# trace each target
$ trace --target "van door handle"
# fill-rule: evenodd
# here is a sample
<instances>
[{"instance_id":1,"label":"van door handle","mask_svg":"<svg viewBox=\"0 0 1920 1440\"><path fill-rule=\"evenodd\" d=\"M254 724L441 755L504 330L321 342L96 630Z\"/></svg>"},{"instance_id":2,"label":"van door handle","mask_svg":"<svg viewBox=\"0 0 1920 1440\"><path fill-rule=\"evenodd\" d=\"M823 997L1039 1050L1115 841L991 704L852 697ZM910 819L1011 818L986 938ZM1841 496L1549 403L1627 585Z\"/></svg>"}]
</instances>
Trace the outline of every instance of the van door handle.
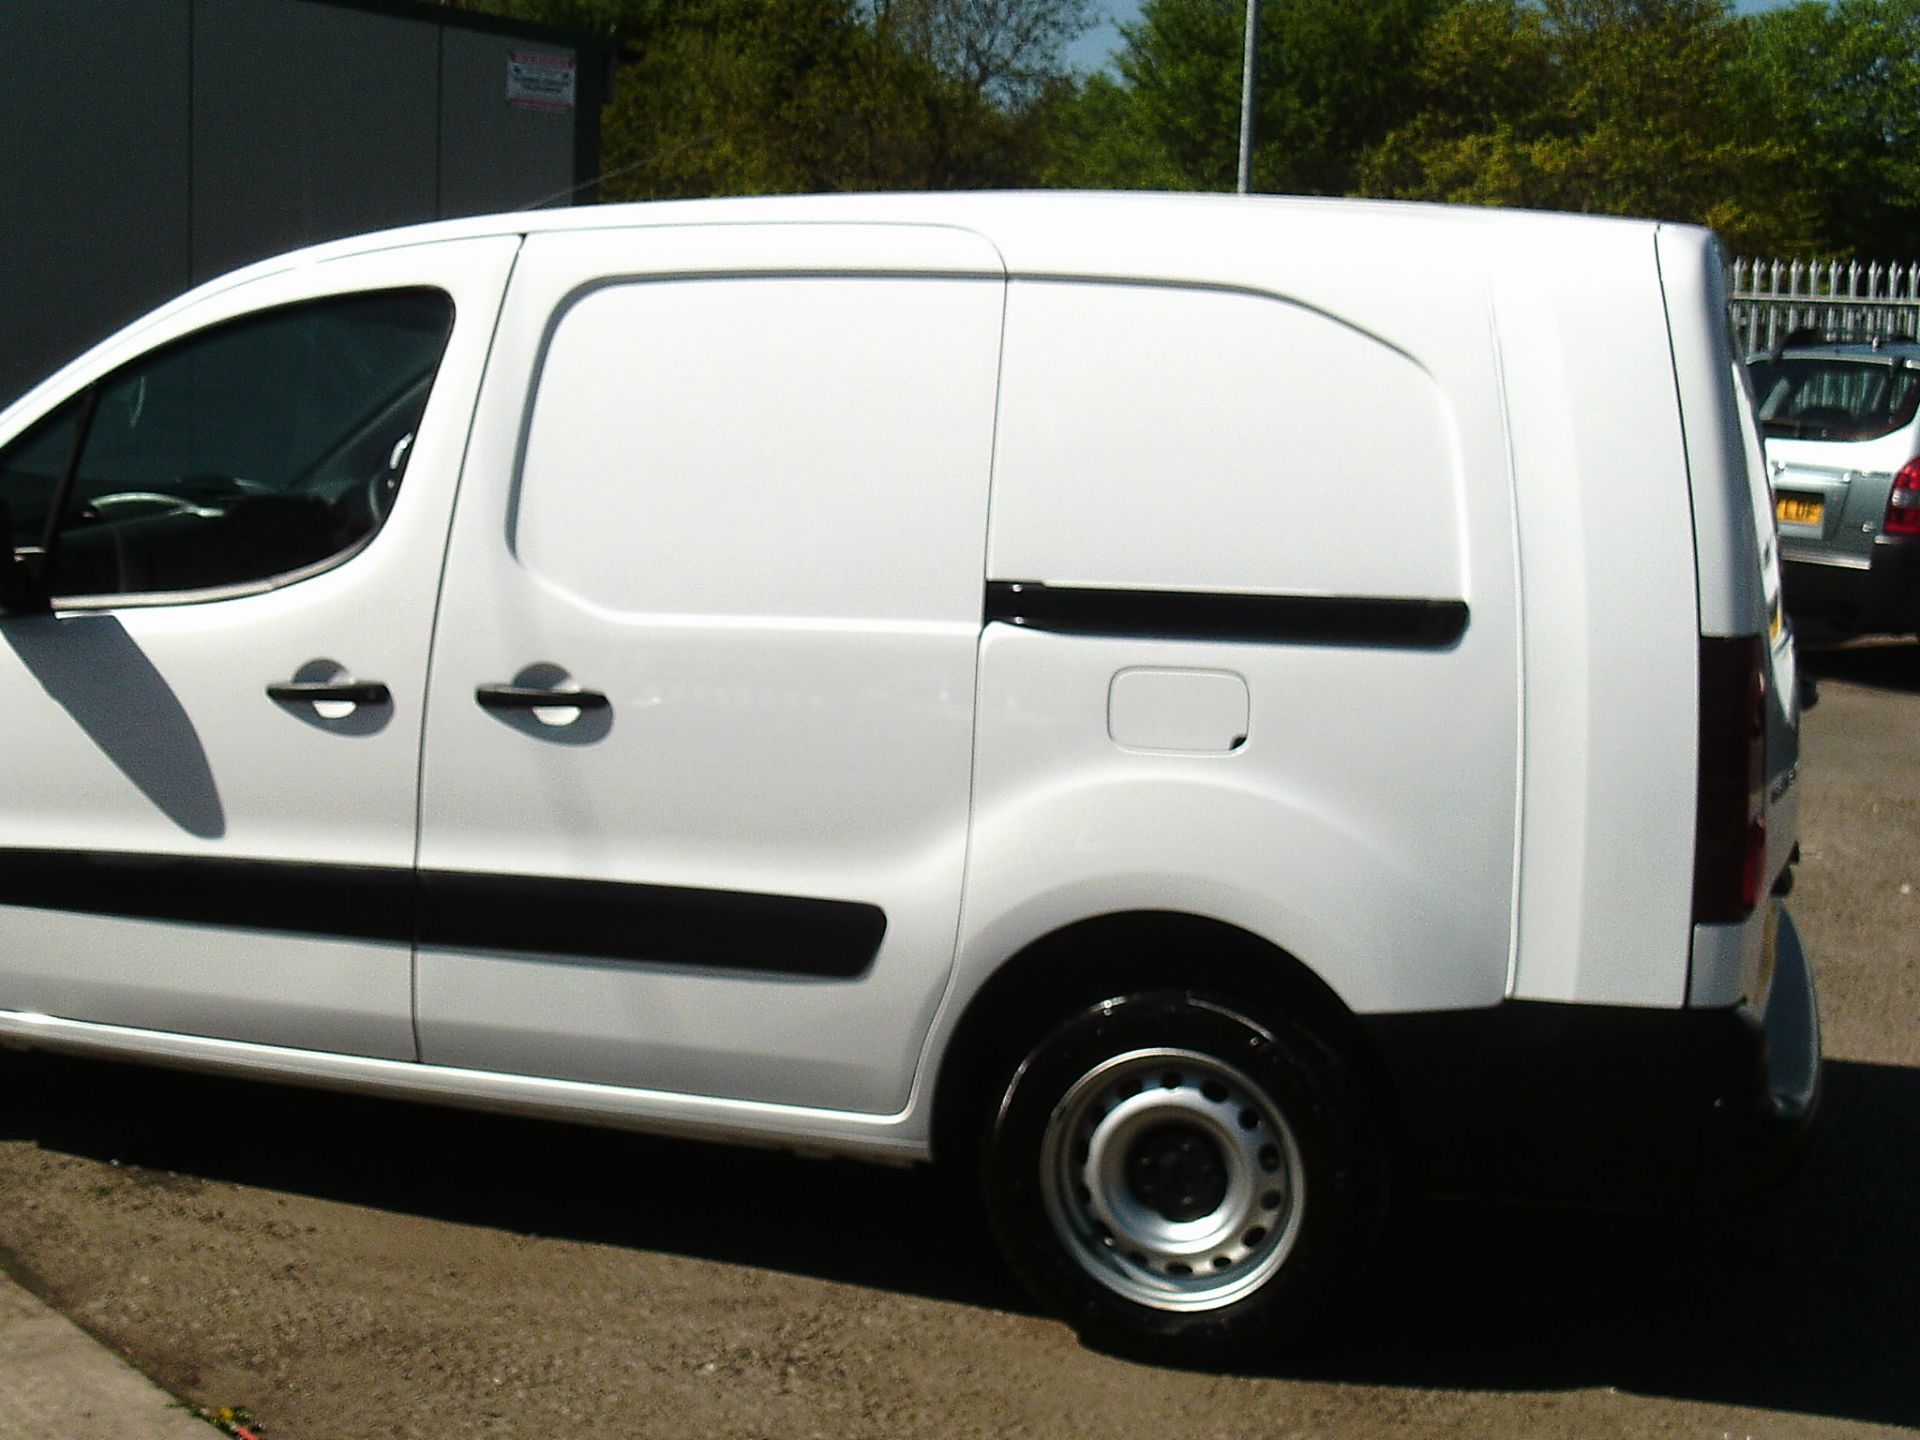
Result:
<instances>
[{"instance_id":1,"label":"van door handle","mask_svg":"<svg viewBox=\"0 0 1920 1440\"><path fill-rule=\"evenodd\" d=\"M343 681L339 682L282 682L268 684L266 694L275 701L303 703L345 702L357 705L383 705L391 702L389 687L380 682Z\"/></svg>"},{"instance_id":2,"label":"van door handle","mask_svg":"<svg viewBox=\"0 0 1920 1440\"><path fill-rule=\"evenodd\" d=\"M603 693L589 690L559 690L513 685L483 685L476 688L476 700L484 708L491 710L518 710L571 708L585 711L609 708L609 701Z\"/></svg>"}]
</instances>

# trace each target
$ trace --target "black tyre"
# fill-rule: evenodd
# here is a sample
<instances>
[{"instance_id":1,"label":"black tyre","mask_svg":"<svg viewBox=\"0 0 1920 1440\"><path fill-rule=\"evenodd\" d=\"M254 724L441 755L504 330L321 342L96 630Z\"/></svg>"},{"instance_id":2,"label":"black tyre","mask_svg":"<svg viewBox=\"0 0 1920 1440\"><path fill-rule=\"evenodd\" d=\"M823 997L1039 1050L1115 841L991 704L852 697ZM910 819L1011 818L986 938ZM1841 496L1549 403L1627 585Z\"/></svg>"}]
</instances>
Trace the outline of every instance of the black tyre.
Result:
<instances>
[{"instance_id":1,"label":"black tyre","mask_svg":"<svg viewBox=\"0 0 1920 1440\"><path fill-rule=\"evenodd\" d=\"M1038 1298L1102 1348L1173 1363L1216 1364L1324 1332L1373 1250L1388 1200L1387 1152L1374 1105L1342 1054L1301 1020L1188 992L1151 992L1110 999L1068 1020L1036 1046L1007 1084L981 1155L982 1178L991 1224L1013 1268Z\"/></svg>"}]
</instances>

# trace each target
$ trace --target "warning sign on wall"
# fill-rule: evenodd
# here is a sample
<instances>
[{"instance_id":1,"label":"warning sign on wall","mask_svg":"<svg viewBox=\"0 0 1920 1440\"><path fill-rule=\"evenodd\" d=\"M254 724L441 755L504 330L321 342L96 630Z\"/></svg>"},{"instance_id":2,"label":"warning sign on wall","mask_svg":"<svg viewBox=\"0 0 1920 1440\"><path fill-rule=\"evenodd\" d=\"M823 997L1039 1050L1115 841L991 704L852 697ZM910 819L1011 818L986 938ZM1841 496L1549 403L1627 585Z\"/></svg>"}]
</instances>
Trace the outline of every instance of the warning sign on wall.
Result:
<instances>
[{"instance_id":1,"label":"warning sign on wall","mask_svg":"<svg viewBox=\"0 0 1920 1440\"><path fill-rule=\"evenodd\" d=\"M507 103L520 108L562 111L574 109L576 68L574 57L560 54L528 52L509 52L507 70Z\"/></svg>"}]
</instances>

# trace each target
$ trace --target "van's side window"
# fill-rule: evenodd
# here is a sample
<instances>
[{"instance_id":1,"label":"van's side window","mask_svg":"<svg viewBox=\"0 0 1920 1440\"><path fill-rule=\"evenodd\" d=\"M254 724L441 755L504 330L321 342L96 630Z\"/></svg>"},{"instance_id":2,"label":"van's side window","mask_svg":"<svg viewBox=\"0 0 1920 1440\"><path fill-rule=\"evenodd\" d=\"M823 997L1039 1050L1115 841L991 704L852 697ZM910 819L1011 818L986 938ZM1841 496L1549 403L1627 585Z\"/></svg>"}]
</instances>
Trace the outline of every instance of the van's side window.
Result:
<instances>
[{"instance_id":1,"label":"van's side window","mask_svg":"<svg viewBox=\"0 0 1920 1440\"><path fill-rule=\"evenodd\" d=\"M0 454L0 504L5 506L14 548L38 548L45 538L47 515L60 478L71 457L74 435L83 402L73 399L36 423Z\"/></svg>"},{"instance_id":2,"label":"van's side window","mask_svg":"<svg viewBox=\"0 0 1920 1440\"><path fill-rule=\"evenodd\" d=\"M152 596L244 587L297 575L349 554L379 528L394 500L452 323L452 302L442 291L415 289L328 299L278 309L222 325L165 346L106 377L0 454L0 497L9 505L16 544L49 543L49 591L59 597ZM47 516L54 495L65 487L59 522L48 535ZM76 434L81 439L77 465L68 477Z\"/></svg>"}]
</instances>

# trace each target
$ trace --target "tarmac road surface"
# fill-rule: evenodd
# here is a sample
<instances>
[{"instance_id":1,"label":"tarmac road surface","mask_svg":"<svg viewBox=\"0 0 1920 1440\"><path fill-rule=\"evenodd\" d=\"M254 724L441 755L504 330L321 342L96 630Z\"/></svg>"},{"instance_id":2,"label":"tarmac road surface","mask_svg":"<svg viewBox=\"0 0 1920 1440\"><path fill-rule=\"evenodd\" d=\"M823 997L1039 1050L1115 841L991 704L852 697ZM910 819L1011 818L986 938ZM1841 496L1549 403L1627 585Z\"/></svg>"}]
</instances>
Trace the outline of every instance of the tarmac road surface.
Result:
<instances>
[{"instance_id":1,"label":"tarmac road surface","mask_svg":"<svg viewBox=\"0 0 1920 1440\"><path fill-rule=\"evenodd\" d=\"M956 1217L931 1176L59 1060L0 1061L0 1266L193 1405L249 1407L273 1440L357 1440L361 1437L1057 1436L1246 1437L1852 1437L1920 1434L1920 733L1920 646L1888 641L1809 652L1823 701L1807 718L1800 879L1792 904L1817 966L1829 1054L1824 1121L1799 1179L1758 1204L1655 1220L1426 1207L1404 1215L1379 1275L1344 1333L1263 1373L1211 1374L1152 1369L1091 1352L1027 1304L973 1226Z\"/></svg>"}]
</instances>

